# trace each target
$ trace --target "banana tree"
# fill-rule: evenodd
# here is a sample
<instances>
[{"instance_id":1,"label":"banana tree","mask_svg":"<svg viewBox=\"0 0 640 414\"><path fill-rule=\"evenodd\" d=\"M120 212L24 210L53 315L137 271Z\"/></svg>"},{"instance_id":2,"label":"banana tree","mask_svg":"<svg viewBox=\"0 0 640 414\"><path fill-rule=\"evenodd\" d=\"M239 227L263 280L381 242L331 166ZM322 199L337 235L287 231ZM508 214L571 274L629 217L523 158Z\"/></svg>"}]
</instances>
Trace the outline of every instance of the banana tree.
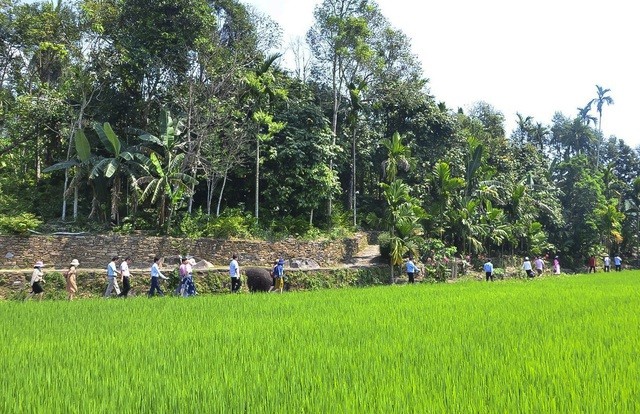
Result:
<instances>
[{"instance_id":1,"label":"banana tree","mask_svg":"<svg viewBox=\"0 0 640 414\"><path fill-rule=\"evenodd\" d=\"M146 167L147 174L139 178L135 182L136 186L140 189L144 187L139 198L143 202L149 198L152 204L157 204L159 222L160 226L166 226L166 231L170 232L173 217L176 211L181 207L184 200L184 196L190 191L192 185L197 185L197 180L191 176L181 171L185 155L181 153L174 156L170 151L164 159L159 158L158 153L152 152L149 158L149 162Z\"/></svg>"},{"instance_id":2,"label":"banana tree","mask_svg":"<svg viewBox=\"0 0 640 414\"><path fill-rule=\"evenodd\" d=\"M83 130L79 129L74 132L74 140L76 153L75 157L70 158L66 161L55 164L43 170L43 172L50 172L65 169L65 184L68 171L73 170L74 174L70 182L65 185L65 191L63 196L66 199L72 191L74 196L73 209L73 218L77 220L78 212L78 199L79 189L84 181L87 180L92 192L92 207L98 204L96 191L92 181L89 177L94 164L97 160L97 156L91 152L90 144Z\"/></svg>"},{"instance_id":3,"label":"banana tree","mask_svg":"<svg viewBox=\"0 0 640 414\"><path fill-rule=\"evenodd\" d=\"M119 207L122 190L122 183L123 175L131 185L136 182L136 174L142 169L142 165L147 162L147 158L144 154L144 147L138 146L134 146L123 148L121 141L115 133L109 123L105 122L104 124L94 123L93 127L101 141L108 154L99 158L94 164L90 174L89 178L93 180L99 177L104 177L110 182L111 202L111 206L110 213L112 222L119 223Z\"/></svg>"},{"instance_id":4,"label":"banana tree","mask_svg":"<svg viewBox=\"0 0 640 414\"><path fill-rule=\"evenodd\" d=\"M136 188L140 193L140 199L143 203L148 198L152 204L156 204L160 226L164 226L168 233L171 229L172 220L176 211L181 208L185 195L189 194L198 182L194 177L184 172L188 169L185 161L186 155L181 150L182 143L180 137L183 131L183 124L180 119L172 117L169 111L162 111L159 127L160 134L157 136L145 131L139 131L139 139L154 145L154 149L143 167L145 173L134 181Z\"/></svg>"}]
</instances>

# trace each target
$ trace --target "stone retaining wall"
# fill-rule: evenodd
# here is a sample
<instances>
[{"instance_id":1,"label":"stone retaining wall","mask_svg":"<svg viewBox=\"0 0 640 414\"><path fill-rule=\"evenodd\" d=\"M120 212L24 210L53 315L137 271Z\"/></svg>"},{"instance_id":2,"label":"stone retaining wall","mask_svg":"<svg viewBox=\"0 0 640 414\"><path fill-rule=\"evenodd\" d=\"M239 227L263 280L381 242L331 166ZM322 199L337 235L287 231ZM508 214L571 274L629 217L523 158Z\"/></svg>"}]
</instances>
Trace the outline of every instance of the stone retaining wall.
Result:
<instances>
[{"instance_id":1,"label":"stone retaining wall","mask_svg":"<svg viewBox=\"0 0 640 414\"><path fill-rule=\"evenodd\" d=\"M313 259L321 266L329 266L349 260L369 242L366 234L358 234L352 238L310 242L291 239L274 242L208 239L210 238L193 239L134 235L129 236L115 235L43 236L38 235L24 236L0 236L0 262L2 268L31 268L36 261L41 260L49 267L66 268L72 259L78 259L83 268L104 268L111 257L117 255L123 258L129 255L136 264L151 263L154 256L165 257L173 257L186 254L208 261L217 266L227 266L232 254L238 254L240 265L270 265L278 256L286 259L301 258Z\"/></svg>"}]
</instances>

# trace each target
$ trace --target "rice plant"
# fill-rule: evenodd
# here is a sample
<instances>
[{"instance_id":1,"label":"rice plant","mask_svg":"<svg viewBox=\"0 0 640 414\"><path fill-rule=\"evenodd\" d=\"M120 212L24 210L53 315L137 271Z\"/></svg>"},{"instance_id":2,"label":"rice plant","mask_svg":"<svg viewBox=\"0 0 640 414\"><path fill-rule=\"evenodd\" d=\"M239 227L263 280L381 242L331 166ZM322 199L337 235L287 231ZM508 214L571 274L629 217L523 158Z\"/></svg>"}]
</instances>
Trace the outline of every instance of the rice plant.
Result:
<instances>
[{"instance_id":1,"label":"rice plant","mask_svg":"<svg viewBox=\"0 0 640 414\"><path fill-rule=\"evenodd\" d=\"M337 413L522 412L640 412L640 272L615 273L486 283L473 282L297 292L281 295L259 294L223 295L182 298L89 299L72 302L0 302L0 413L51 412L164 412Z\"/></svg>"}]
</instances>

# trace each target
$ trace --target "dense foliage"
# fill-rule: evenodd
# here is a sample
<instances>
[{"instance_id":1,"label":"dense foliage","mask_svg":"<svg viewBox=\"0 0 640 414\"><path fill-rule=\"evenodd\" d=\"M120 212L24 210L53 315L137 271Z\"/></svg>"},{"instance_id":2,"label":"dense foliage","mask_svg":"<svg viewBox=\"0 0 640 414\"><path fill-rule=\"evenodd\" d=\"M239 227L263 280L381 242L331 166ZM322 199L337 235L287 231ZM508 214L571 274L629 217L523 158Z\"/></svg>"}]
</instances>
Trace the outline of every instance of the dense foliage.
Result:
<instances>
[{"instance_id":1,"label":"dense foliage","mask_svg":"<svg viewBox=\"0 0 640 414\"><path fill-rule=\"evenodd\" d=\"M305 45L280 46L278 25L236 0L123 1L31 2L0 0L0 215L25 217L1 228L22 232L39 224L66 231L79 228L112 229L121 232L140 230L187 236L227 234L260 236L286 233L307 236L336 230L366 227L385 231L392 264L410 253L430 258L438 254L428 247L435 244L463 255L561 255L566 266L582 262L591 254L635 255L640 217L640 157L621 138L603 136L600 127L607 106L614 103L609 90L597 85L596 96L573 116L557 113L548 125L519 114L515 131L505 132L505 117L484 101L465 111L449 107L430 94L427 78L402 31L392 27L373 0L325 0L316 7ZM293 50L294 61L285 66L284 50Z\"/></svg>"}]
</instances>

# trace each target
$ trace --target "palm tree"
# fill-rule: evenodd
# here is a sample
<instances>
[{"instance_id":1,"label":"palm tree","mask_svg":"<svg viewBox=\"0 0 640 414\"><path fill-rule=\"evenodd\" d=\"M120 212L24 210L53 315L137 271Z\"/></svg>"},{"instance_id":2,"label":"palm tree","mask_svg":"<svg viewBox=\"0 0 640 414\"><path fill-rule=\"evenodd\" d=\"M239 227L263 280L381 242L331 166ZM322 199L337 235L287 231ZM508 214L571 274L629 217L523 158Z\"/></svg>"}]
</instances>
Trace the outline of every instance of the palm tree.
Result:
<instances>
[{"instance_id":1,"label":"palm tree","mask_svg":"<svg viewBox=\"0 0 640 414\"><path fill-rule=\"evenodd\" d=\"M258 67L246 73L244 81L248 88L247 97L253 98L255 107L250 114L251 117L256 124L259 130L256 136L255 197L255 215L256 221L259 217L259 187L260 165L260 143L267 140L284 128L285 124L273 122L273 117L268 111L274 99L278 97L286 99L287 91L276 86L276 79L273 74L272 67L275 61L281 57L281 54L272 54L265 59ZM266 105L266 110L262 111L263 105ZM265 104L263 98L267 98Z\"/></svg>"},{"instance_id":2,"label":"palm tree","mask_svg":"<svg viewBox=\"0 0 640 414\"><path fill-rule=\"evenodd\" d=\"M365 81L360 81L357 85L353 82L349 83L350 107L349 113L347 117L348 123L352 130L352 161L351 181L349 199L349 203L353 212L353 223L354 229L357 225L356 198L356 156L357 150L356 145L356 141L358 129L359 114L363 108L363 103L361 93L366 87L367 85Z\"/></svg>"},{"instance_id":3,"label":"palm tree","mask_svg":"<svg viewBox=\"0 0 640 414\"><path fill-rule=\"evenodd\" d=\"M545 143L547 142L547 137L549 133L549 129L540 123L536 123L534 129L533 129L531 138L539 148L540 152L544 150Z\"/></svg>"},{"instance_id":4,"label":"palm tree","mask_svg":"<svg viewBox=\"0 0 640 414\"><path fill-rule=\"evenodd\" d=\"M526 116L526 117L519 113L516 113L517 119L517 128L514 134L517 141L521 144L529 140L530 135L532 131L532 124L533 118L530 116Z\"/></svg>"},{"instance_id":5,"label":"palm tree","mask_svg":"<svg viewBox=\"0 0 640 414\"><path fill-rule=\"evenodd\" d=\"M594 116L590 115L591 107L593 103L593 99L587 103L584 108L577 108L578 112L578 117L582 123L583 122L587 127L592 122L595 124L597 120Z\"/></svg>"},{"instance_id":6,"label":"palm tree","mask_svg":"<svg viewBox=\"0 0 640 414\"><path fill-rule=\"evenodd\" d=\"M597 89L597 96L592 102L596 102L596 108L599 115L598 124L598 128L599 132L602 132L602 110L604 105L612 105L614 102L612 98L606 94L612 90L608 89L605 89L598 85L596 85Z\"/></svg>"},{"instance_id":7,"label":"palm tree","mask_svg":"<svg viewBox=\"0 0 640 414\"><path fill-rule=\"evenodd\" d=\"M420 220L426 217L426 213L419 205L419 201L410 195L409 186L400 179L396 179L390 183L380 183L387 206L384 218L383 217L382 224L389 229L390 264L391 270L391 283L394 283L394 266L402 264L403 255L408 252L417 255L418 251L418 238L423 234L423 230Z\"/></svg>"},{"instance_id":8,"label":"palm tree","mask_svg":"<svg viewBox=\"0 0 640 414\"><path fill-rule=\"evenodd\" d=\"M407 171L412 167L411 153L410 149L402 143L402 139L399 133L395 132L391 139L382 139L381 144L388 150L388 158L382 163L383 171L383 177L387 179L388 182L393 182L396 178L399 169Z\"/></svg>"}]
</instances>

